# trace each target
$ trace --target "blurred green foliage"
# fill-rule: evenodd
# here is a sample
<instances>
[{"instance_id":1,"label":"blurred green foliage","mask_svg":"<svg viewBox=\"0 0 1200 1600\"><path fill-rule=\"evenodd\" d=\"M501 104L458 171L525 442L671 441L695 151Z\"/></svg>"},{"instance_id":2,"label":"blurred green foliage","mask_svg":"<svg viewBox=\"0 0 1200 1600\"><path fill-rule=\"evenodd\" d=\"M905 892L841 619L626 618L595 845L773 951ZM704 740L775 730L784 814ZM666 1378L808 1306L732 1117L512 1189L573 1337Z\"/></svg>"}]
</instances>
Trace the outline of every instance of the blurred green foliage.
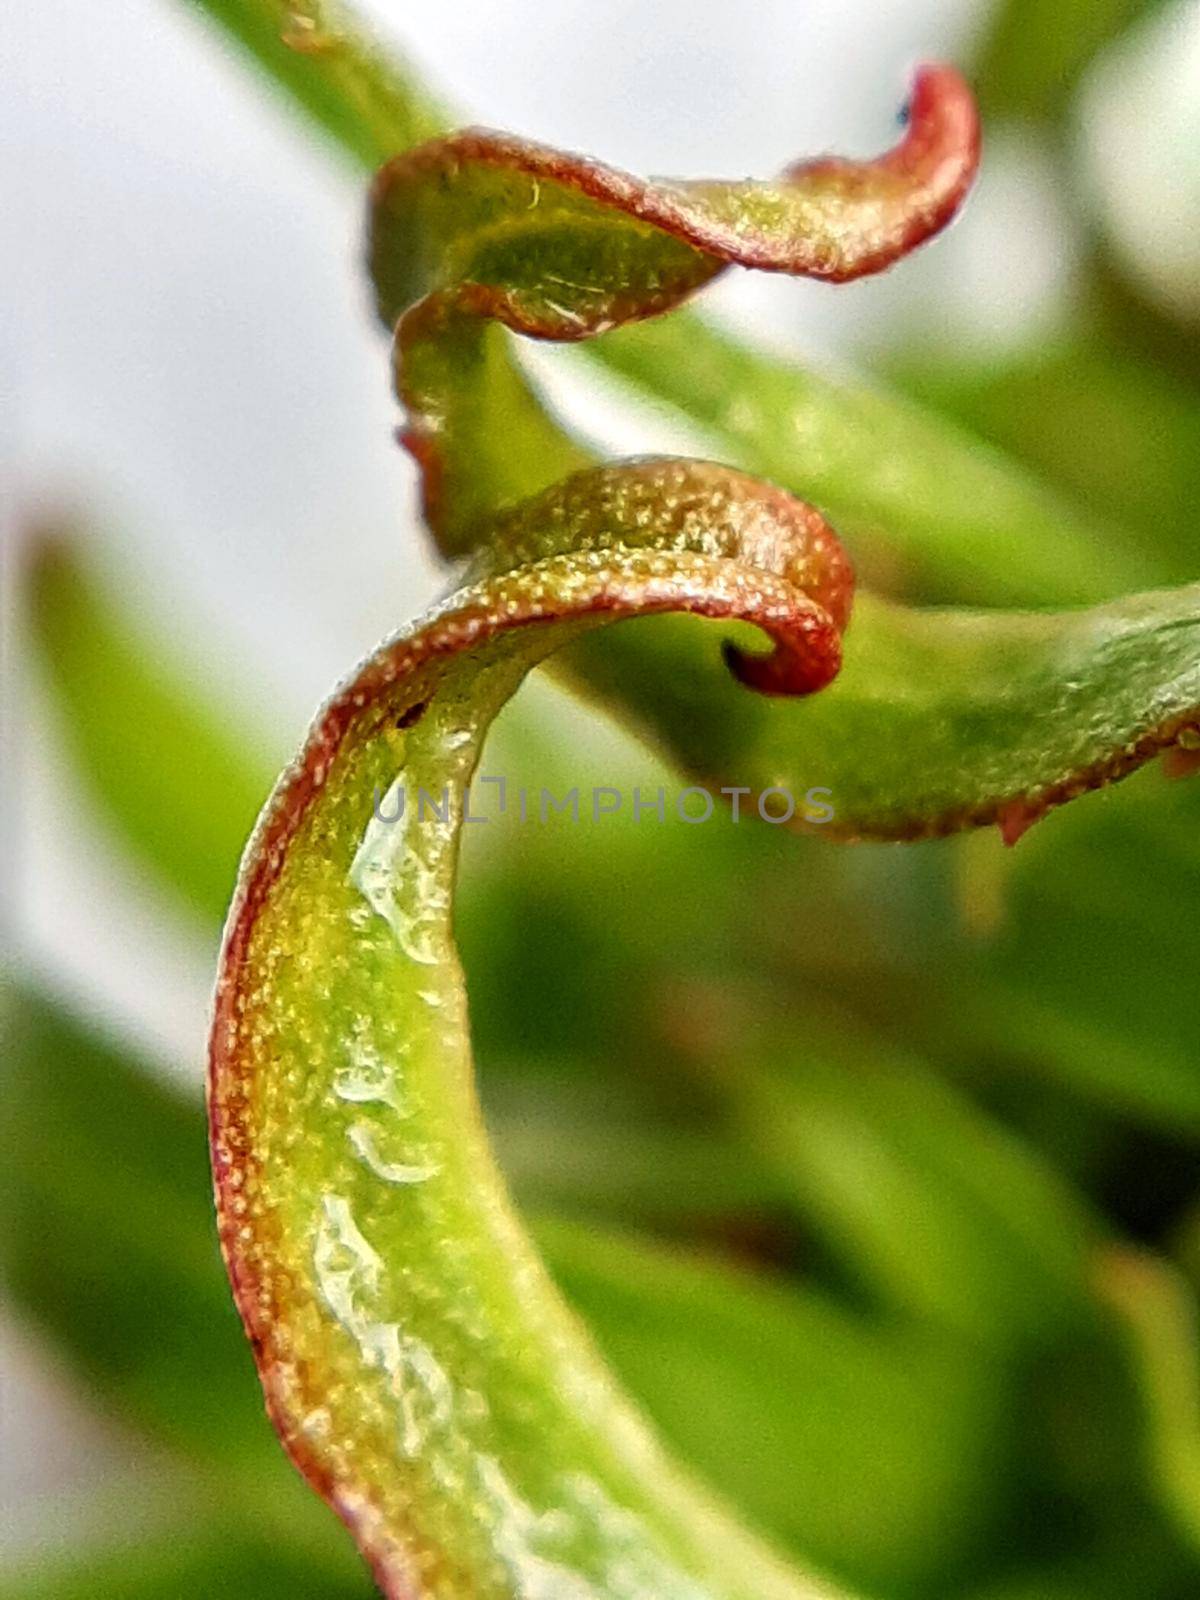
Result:
<instances>
[{"instance_id":1,"label":"blurred green foliage","mask_svg":"<svg viewBox=\"0 0 1200 1600\"><path fill-rule=\"evenodd\" d=\"M119 609L96 602L95 588L72 548L69 529L36 532L28 548L26 594L30 621L53 696L63 712L61 727L67 749L93 800L111 815L119 817L145 861L165 882L179 886L190 904L218 925L228 904L232 871L275 774L257 762L221 719L218 709L201 704L185 690L182 672L156 641L142 640Z\"/></svg>"},{"instance_id":2,"label":"blurred green foliage","mask_svg":"<svg viewBox=\"0 0 1200 1600\"><path fill-rule=\"evenodd\" d=\"M980 105L985 117L1013 117L1055 125L1066 117L1079 82L1094 55L1142 16L1162 4L1162 0L1005 0L997 9L977 63Z\"/></svg>"},{"instance_id":3,"label":"blurred green foliage","mask_svg":"<svg viewBox=\"0 0 1200 1600\"><path fill-rule=\"evenodd\" d=\"M881 1600L1193 1600L1200 1588L1200 1364L1195 1327L1200 1198L1200 1060L1194 1020L1200 957L1200 787L1149 773L1074 804L1004 857L994 837L844 851L761 827L612 824L599 844L589 829L500 827L471 853L459 916L486 1105L499 1150L553 1269L620 1374L672 1443L768 1533ZM1 1261L10 1295L103 1405L165 1449L180 1471L179 1514L149 1534L0 1575L0 1598L364 1596L372 1590L332 1517L287 1467L269 1429L215 1249L200 1103L26 987L9 996ZM1075 322L1050 347L987 363L907 356L890 373L917 401L909 410L784 374L780 364L654 329L600 346L613 371L712 428L731 457L806 490L769 406L730 418L716 404L729 362L766 398L788 383L845 417L840 508L897 588L925 597L1057 603L1135 583L1193 579L1200 397L1184 358L1164 372L1134 310L1119 338L1099 257ZM79 773L130 851L211 934L225 908L243 841L272 776L186 688L162 640L141 638L68 541L31 551L29 631ZM1145 8L1134 0L1009 0L979 58L985 111L1060 125L1091 54ZM383 102L398 145L438 123L389 66L338 79L316 55L278 46L279 8L261 0L207 4L360 160L377 159ZM645 785L658 781L650 758L619 742L563 750L521 706L507 713L493 746L512 782L611 782L616 760ZM881 426L948 471L953 515L856 473L854 452ZM1029 559L1000 561L984 535L999 526ZM1022 464L1022 478L966 440L974 434Z\"/></svg>"}]
</instances>

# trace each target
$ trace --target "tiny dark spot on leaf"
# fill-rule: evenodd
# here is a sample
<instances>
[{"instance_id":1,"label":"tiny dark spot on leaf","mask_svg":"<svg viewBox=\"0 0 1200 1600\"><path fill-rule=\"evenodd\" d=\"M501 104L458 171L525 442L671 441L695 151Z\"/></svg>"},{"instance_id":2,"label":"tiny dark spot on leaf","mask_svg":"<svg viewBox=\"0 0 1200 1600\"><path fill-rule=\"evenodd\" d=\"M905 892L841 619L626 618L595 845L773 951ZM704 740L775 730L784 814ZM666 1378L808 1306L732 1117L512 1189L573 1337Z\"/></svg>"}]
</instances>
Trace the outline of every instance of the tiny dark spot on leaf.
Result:
<instances>
[{"instance_id":1,"label":"tiny dark spot on leaf","mask_svg":"<svg viewBox=\"0 0 1200 1600\"><path fill-rule=\"evenodd\" d=\"M425 700L416 703L400 714L396 719L396 727L402 730L410 728L418 722L426 709L429 702Z\"/></svg>"}]
</instances>

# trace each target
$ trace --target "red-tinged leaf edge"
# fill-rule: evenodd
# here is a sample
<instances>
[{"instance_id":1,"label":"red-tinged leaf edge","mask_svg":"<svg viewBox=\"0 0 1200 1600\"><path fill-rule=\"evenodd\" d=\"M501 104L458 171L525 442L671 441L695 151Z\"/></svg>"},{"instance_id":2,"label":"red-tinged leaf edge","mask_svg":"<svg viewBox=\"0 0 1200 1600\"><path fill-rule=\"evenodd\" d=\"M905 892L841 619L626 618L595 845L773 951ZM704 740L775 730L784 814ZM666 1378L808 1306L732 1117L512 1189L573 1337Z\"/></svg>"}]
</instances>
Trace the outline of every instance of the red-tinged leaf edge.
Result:
<instances>
[{"instance_id":1,"label":"red-tinged leaf edge","mask_svg":"<svg viewBox=\"0 0 1200 1600\"><path fill-rule=\"evenodd\" d=\"M886 154L863 162L832 156L793 162L775 187L782 218L790 202L816 201L828 208L820 218L800 216L799 222L819 220L823 229L758 224L746 210L771 187L751 180L648 180L583 156L483 128L470 128L428 142L389 161L377 173L370 193L373 228L371 260L382 320L391 327L412 302L389 294L393 265L385 256L390 230L407 211L415 195L433 185L447 191L469 179L473 169L494 167L560 188L596 205L612 221L615 213L677 239L711 259L702 283L729 264L842 284L883 271L944 229L957 214L977 174L983 139L973 93L961 73L951 65L930 64L916 70L903 138ZM475 314L496 318L515 331L536 338L581 339L629 321L663 313L700 285L686 278L663 283L656 295L635 299L614 286L603 317L531 315L518 297L489 284L465 286Z\"/></svg>"},{"instance_id":2,"label":"red-tinged leaf edge","mask_svg":"<svg viewBox=\"0 0 1200 1600\"><path fill-rule=\"evenodd\" d=\"M541 414L530 456L546 459L546 472L509 481L513 463L504 463L495 482L471 489L465 478L488 479L487 452L470 420L473 401L455 393L455 375L480 371L488 359L506 367L508 354L481 355L484 324L493 323L532 338L574 342L671 310L732 264L841 283L882 271L942 230L956 215L977 173L982 142L970 87L954 67L933 64L916 73L906 131L894 149L871 161L827 157L793 164L777 183L643 180L591 160L477 128L429 142L386 163L373 181L370 205L369 262L381 317L396 333L396 385L408 419L399 437L420 468L425 516L444 554L462 554L488 535L480 522L486 511L541 488L588 459ZM508 375L523 391L505 419L512 428L528 402L522 383Z\"/></svg>"}]
</instances>

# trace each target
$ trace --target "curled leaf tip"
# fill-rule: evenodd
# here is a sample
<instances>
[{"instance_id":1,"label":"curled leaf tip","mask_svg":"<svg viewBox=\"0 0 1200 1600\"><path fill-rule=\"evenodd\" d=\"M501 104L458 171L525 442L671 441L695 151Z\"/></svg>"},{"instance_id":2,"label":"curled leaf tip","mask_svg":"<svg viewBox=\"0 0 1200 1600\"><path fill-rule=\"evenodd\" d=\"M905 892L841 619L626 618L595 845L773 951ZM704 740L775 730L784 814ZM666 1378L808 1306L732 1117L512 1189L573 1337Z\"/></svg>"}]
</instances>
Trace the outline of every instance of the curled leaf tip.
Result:
<instances>
[{"instance_id":1,"label":"curled leaf tip","mask_svg":"<svg viewBox=\"0 0 1200 1600\"><path fill-rule=\"evenodd\" d=\"M475 128L430 142L389 161L375 177L370 201L369 258L380 315L395 332L395 380L408 419L399 437L419 467L425 515L445 555L461 555L478 544L486 517L588 461L537 403L492 325L541 340L578 341L670 310L732 264L841 282L880 271L943 228L959 208L979 165L979 128L972 95L962 76L950 67L925 67L917 74L907 128L894 150L869 162L827 157L796 164L776 182L643 180L584 158Z\"/></svg>"},{"instance_id":2,"label":"curled leaf tip","mask_svg":"<svg viewBox=\"0 0 1200 1600\"><path fill-rule=\"evenodd\" d=\"M789 183L801 187L823 180L844 208L843 252L818 264L818 270L770 261L747 263L775 270L794 271L842 282L880 271L945 228L957 214L977 174L981 151L981 128L974 96L963 75L950 65L928 65L918 69L903 117L906 133L892 150L873 161L859 162L833 158L797 163L785 175ZM878 210L873 224L867 214L873 204Z\"/></svg>"},{"instance_id":3,"label":"curled leaf tip","mask_svg":"<svg viewBox=\"0 0 1200 1600\"><path fill-rule=\"evenodd\" d=\"M693 459L647 458L581 470L492 519L488 545L467 574L529 569L549 556L577 560L581 567L606 563L642 573L642 593L596 595L594 610L624 606L638 614L676 608L714 617L734 615L759 626L775 646L768 654L751 653L726 643L726 659L735 676L746 685L768 694L805 695L824 687L836 676L841 660L840 639L850 617L854 584L852 565L835 533L817 510L784 491L732 468ZM719 593L688 595L672 586L680 560L687 556L702 557L714 578L728 567Z\"/></svg>"},{"instance_id":4,"label":"curled leaf tip","mask_svg":"<svg viewBox=\"0 0 1200 1600\"><path fill-rule=\"evenodd\" d=\"M382 316L389 327L441 277L448 257L474 313L495 316L516 331L539 337L576 340L671 308L729 264L842 282L881 271L945 227L962 204L979 167L980 127L973 96L961 74L950 66L930 65L916 73L904 135L886 155L861 161L829 156L795 162L776 181L642 179L587 158L481 128L469 128L398 156L380 169L372 190L371 261ZM554 250L570 270L548 272L531 244ZM533 273L514 272L522 255L537 262Z\"/></svg>"}]
</instances>

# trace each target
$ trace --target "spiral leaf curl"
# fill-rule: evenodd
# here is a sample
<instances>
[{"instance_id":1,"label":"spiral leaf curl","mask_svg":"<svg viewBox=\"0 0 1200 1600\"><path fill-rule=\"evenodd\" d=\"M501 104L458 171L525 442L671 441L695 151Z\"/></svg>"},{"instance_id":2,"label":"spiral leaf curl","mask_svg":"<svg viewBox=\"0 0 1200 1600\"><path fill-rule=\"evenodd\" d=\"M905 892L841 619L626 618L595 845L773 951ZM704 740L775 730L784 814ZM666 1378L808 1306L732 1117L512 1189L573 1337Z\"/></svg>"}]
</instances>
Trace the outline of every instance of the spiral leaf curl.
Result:
<instances>
[{"instance_id":1,"label":"spiral leaf curl","mask_svg":"<svg viewBox=\"0 0 1200 1600\"><path fill-rule=\"evenodd\" d=\"M981 138L970 90L953 68L927 66L916 75L906 133L892 152L862 164L830 158L794 165L777 184L646 182L581 159L478 130L432 141L384 165L372 190L370 260L381 316L395 331L395 384L407 418L401 437L420 467L425 518L443 555L499 554L521 504L571 478L573 515L587 502L578 477L596 461L551 415L516 363L508 329L537 339L578 340L672 309L732 262L840 282L878 271L951 221L977 170ZM1034 615L916 610L860 597L846 669L821 697L763 704L741 696L704 635L674 622L584 639L553 667L639 729L696 781L743 783L755 795L783 784L798 794L817 784L831 791L835 816L824 832L841 838L914 839L995 821L1010 843L1055 805L1126 774L1194 728L1199 705L1196 588L1186 588L1085 610Z\"/></svg>"},{"instance_id":2,"label":"spiral leaf curl","mask_svg":"<svg viewBox=\"0 0 1200 1600\"><path fill-rule=\"evenodd\" d=\"M829 159L795 164L780 182L648 182L585 159L476 129L430 142L384 165L372 188L370 262L381 318L396 334L396 382L409 419L402 436L422 470L426 517L443 553L456 556L491 538L487 514L548 485L589 458L551 419L524 383L496 324L533 338L575 342L671 310L732 264L841 282L878 272L943 228L956 213L976 173L980 133L969 88L953 69L935 66L917 74L906 134L893 151L872 162ZM511 431L517 421L530 435L524 448L512 449Z\"/></svg>"}]
</instances>

